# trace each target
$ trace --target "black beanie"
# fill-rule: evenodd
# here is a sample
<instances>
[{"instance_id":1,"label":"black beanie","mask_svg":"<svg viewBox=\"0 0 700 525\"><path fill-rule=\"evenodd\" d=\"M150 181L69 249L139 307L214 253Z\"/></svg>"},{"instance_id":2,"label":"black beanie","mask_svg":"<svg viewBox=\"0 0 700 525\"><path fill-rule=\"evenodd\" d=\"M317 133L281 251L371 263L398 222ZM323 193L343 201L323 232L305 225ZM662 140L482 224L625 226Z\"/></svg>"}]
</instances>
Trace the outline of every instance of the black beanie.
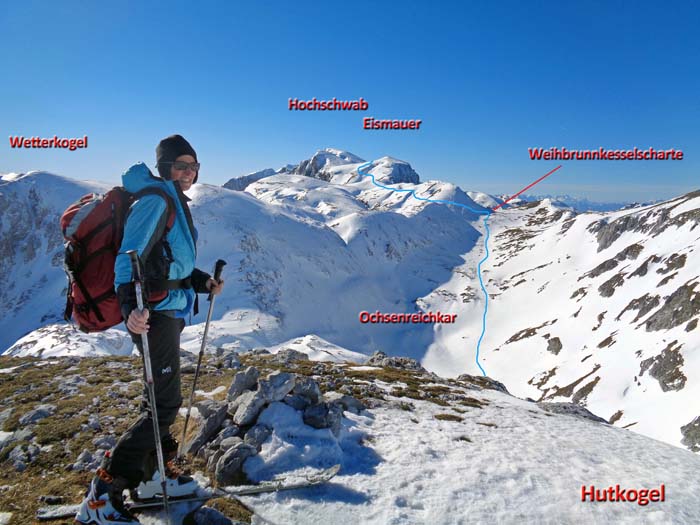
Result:
<instances>
[{"instance_id":1,"label":"black beanie","mask_svg":"<svg viewBox=\"0 0 700 525\"><path fill-rule=\"evenodd\" d=\"M171 165L167 164L175 161L180 155L191 155L197 161L197 156L195 151L187 140L179 134L175 134L161 140L156 148L157 168L161 177L166 180L170 180L170 173ZM193 183L197 183L198 173L196 173Z\"/></svg>"}]
</instances>

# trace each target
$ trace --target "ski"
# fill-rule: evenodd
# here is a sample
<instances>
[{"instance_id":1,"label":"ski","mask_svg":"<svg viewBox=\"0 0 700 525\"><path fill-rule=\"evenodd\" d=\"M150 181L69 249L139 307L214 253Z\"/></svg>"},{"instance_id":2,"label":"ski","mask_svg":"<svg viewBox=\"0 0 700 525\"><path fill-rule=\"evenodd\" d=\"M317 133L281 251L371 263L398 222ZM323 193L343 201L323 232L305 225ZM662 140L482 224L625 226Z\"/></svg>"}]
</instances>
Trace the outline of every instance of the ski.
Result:
<instances>
[{"instance_id":1,"label":"ski","mask_svg":"<svg viewBox=\"0 0 700 525\"><path fill-rule=\"evenodd\" d=\"M217 489L221 494L235 497L239 496L259 494L269 492L274 492L309 487L325 483L329 481L337 474L340 469L340 463L333 466L302 478L296 482L291 482L284 477L278 480L263 482L253 486L225 489Z\"/></svg>"},{"instance_id":2,"label":"ski","mask_svg":"<svg viewBox=\"0 0 700 525\"><path fill-rule=\"evenodd\" d=\"M328 482L337 474L340 468L340 463L331 467L301 478L297 481L290 482L284 478L278 480L263 482L256 485L225 489L216 489L210 495L179 498L169 498L168 503L174 505L190 503L202 503L218 497L224 497L235 498L239 496L251 495L310 487ZM47 521L71 518L77 514L80 505L57 505L41 507L37 511L36 518L40 521ZM163 502L160 498L155 500L130 502L127 506L133 512L163 508Z\"/></svg>"}]
</instances>

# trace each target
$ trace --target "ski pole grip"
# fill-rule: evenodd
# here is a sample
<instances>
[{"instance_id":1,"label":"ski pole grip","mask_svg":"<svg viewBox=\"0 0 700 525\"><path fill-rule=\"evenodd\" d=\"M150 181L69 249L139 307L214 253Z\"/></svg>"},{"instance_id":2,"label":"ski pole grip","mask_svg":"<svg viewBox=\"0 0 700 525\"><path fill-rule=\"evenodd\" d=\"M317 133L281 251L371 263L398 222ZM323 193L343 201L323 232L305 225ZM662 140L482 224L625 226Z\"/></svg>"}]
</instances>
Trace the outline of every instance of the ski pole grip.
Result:
<instances>
[{"instance_id":1,"label":"ski pole grip","mask_svg":"<svg viewBox=\"0 0 700 525\"><path fill-rule=\"evenodd\" d=\"M144 306L145 298L143 297L142 280L141 267L139 258L136 250L130 250L126 252L130 259L132 268L132 278L134 281L134 285L137 303L137 307L139 311L144 311Z\"/></svg>"},{"instance_id":2,"label":"ski pole grip","mask_svg":"<svg viewBox=\"0 0 700 525\"><path fill-rule=\"evenodd\" d=\"M223 268L227 263L224 260L218 259L215 265L214 278L219 283L220 279Z\"/></svg>"},{"instance_id":3,"label":"ski pole grip","mask_svg":"<svg viewBox=\"0 0 700 525\"><path fill-rule=\"evenodd\" d=\"M132 270L132 275L135 281L142 282L141 269L140 262L138 256L137 250L130 250L125 253L129 256L131 262Z\"/></svg>"}]
</instances>

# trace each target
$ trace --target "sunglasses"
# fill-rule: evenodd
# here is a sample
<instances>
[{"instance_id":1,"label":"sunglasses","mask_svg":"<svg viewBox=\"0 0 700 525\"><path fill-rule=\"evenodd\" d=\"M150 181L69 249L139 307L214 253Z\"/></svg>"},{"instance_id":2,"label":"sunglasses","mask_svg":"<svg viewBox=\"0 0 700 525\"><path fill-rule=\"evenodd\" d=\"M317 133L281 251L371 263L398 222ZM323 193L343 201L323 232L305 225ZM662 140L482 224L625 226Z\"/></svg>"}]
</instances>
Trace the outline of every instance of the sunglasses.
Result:
<instances>
[{"instance_id":1,"label":"sunglasses","mask_svg":"<svg viewBox=\"0 0 700 525\"><path fill-rule=\"evenodd\" d=\"M173 162L166 162L162 164L171 164L173 168L178 171L184 171L189 169L194 172L198 172L201 166L201 164L197 162L188 163L183 161L177 161Z\"/></svg>"}]
</instances>

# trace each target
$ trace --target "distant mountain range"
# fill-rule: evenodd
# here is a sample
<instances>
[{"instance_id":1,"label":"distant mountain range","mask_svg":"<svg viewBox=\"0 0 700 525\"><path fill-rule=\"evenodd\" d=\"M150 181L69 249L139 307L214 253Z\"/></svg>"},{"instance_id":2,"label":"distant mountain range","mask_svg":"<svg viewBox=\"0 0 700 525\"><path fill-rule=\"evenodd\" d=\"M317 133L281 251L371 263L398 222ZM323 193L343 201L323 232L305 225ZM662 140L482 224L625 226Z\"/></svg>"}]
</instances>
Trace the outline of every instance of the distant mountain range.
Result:
<instances>
[{"instance_id":1,"label":"distant mountain range","mask_svg":"<svg viewBox=\"0 0 700 525\"><path fill-rule=\"evenodd\" d=\"M630 208L649 205L659 201L650 201L642 203L625 201L617 202L600 202L592 201L586 198L575 197L568 195L554 195L548 194L538 195L524 194L519 197L519 202L528 202L541 201L545 199L551 200L554 204L562 206L569 207L578 212L597 211L613 211L626 208Z\"/></svg>"}]
</instances>

